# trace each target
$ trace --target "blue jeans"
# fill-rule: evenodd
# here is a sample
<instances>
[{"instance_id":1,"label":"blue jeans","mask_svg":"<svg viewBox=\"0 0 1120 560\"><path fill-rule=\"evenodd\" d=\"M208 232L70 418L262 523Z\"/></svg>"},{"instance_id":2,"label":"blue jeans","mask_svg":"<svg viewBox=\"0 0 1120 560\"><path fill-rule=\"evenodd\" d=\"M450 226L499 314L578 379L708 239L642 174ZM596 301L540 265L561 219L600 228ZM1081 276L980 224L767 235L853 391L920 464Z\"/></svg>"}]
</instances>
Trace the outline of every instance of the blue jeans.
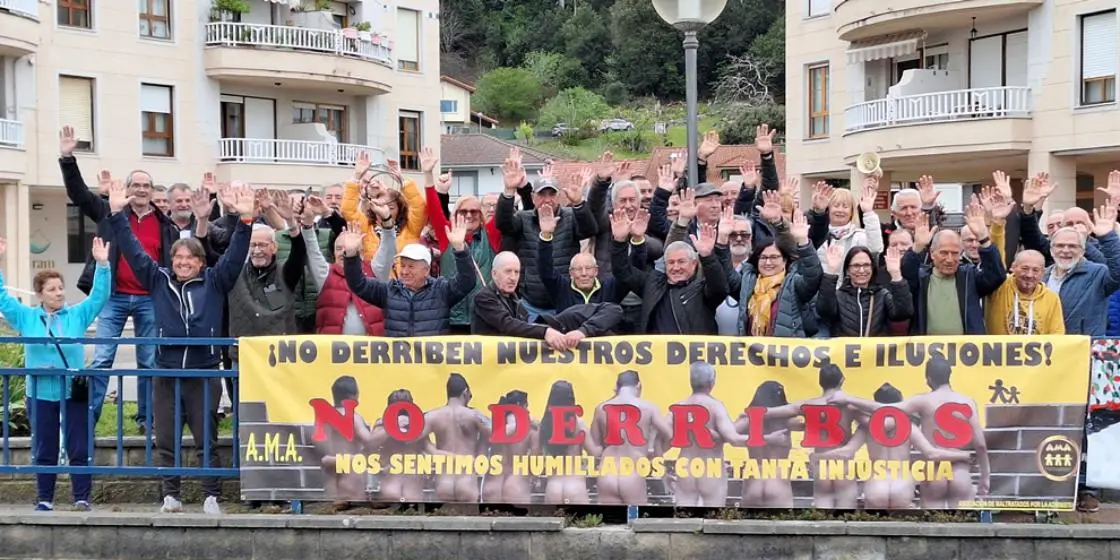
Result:
<instances>
[{"instance_id":1,"label":"blue jeans","mask_svg":"<svg viewBox=\"0 0 1120 560\"><path fill-rule=\"evenodd\" d=\"M127 319L132 316L136 337L155 337L157 333L155 324L154 307L149 296L142 296L113 293L98 316L95 336L105 338L121 337ZM100 418L104 399L108 389L109 377L103 376L91 376L90 404L94 411L93 423L96 425ZM151 377L137 377L137 399L138 411L135 420L139 422L146 422L151 394ZM90 369L113 369L117 347L110 345L96 345ZM148 345L138 345L135 350L138 369L155 369L155 347Z\"/></svg>"},{"instance_id":2,"label":"blue jeans","mask_svg":"<svg viewBox=\"0 0 1120 560\"><path fill-rule=\"evenodd\" d=\"M39 466L54 466L58 464L60 443L60 421L64 438L64 442L69 464L73 466L87 466L89 462L88 440L89 436L88 411L87 403L68 399L64 401L65 409L65 422L61 422L62 406L60 402L35 399L29 399L32 431L32 448L33 464ZM57 475L41 473L36 475L37 501L42 502L53 503ZM74 502L90 500L92 475L71 474L70 477Z\"/></svg>"},{"instance_id":3,"label":"blue jeans","mask_svg":"<svg viewBox=\"0 0 1120 560\"><path fill-rule=\"evenodd\" d=\"M528 322L533 322L541 315L551 315L555 314L555 309L547 309L535 307L525 299L521 299L520 302L521 306L528 312Z\"/></svg>"}]
</instances>

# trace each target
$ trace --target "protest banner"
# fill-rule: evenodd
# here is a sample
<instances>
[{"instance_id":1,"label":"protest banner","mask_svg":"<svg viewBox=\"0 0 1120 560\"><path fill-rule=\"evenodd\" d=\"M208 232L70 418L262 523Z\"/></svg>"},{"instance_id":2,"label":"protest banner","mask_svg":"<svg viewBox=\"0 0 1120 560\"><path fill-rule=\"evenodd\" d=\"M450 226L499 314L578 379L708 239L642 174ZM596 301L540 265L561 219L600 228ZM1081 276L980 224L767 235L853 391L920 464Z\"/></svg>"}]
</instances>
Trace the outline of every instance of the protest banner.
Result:
<instances>
[{"instance_id":1,"label":"protest banner","mask_svg":"<svg viewBox=\"0 0 1120 560\"><path fill-rule=\"evenodd\" d=\"M578 348L557 353L540 341L492 337L404 339L335 336L253 337L240 339L240 451L244 499L572 504L576 503L740 507L1027 509L1068 510L1073 508L1088 387L1089 339L1075 336L806 339L635 336L584 340Z\"/></svg>"}]
</instances>

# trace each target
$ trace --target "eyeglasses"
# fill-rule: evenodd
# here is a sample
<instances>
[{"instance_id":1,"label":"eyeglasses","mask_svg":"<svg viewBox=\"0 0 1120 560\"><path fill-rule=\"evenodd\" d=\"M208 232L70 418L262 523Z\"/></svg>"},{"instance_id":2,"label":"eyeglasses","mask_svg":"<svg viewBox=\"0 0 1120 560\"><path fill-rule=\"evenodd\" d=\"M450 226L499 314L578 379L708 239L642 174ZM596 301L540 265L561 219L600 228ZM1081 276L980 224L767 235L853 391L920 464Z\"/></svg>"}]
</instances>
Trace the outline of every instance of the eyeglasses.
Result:
<instances>
[{"instance_id":1,"label":"eyeglasses","mask_svg":"<svg viewBox=\"0 0 1120 560\"><path fill-rule=\"evenodd\" d=\"M596 266L583 266L579 267L571 267L569 272L576 273L589 273L594 272L599 268Z\"/></svg>"},{"instance_id":2,"label":"eyeglasses","mask_svg":"<svg viewBox=\"0 0 1120 560\"><path fill-rule=\"evenodd\" d=\"M272 243L266 242L262 242L260 243L250 243L250 249L264 249L270 247Z\"/></svg>"},{"instance_id":3,"label":"eyeglasses","mask_svg":"<svg viewBox=\"0 0 1120 560\"><path fill-rule=\"evenodd\" d=\"M456 214L461 215L480 215L482 214L481 210L475 209L463 209L457 211Z\"/></svg>"},{"instance_id":4,"label":"eyeglasses","mask_svg":"<svg viewBox=\"0 0 1120 560\"><path fill-rule=\"evenodd\" d=\"M869 263L861 263L857 264L850 264L848 268L854 270L867 270L872 268L872 265Z\"/></svg>"},{"instance_id":5,"label":"eyeglasses","mask_svg":"<svg viewBox=\"0 0 1120 560\"><path fill-rule=\"evenodd\" d=\"M759 255L759 261L777 261L784 260L784 256L780 255Z\"/></svg>"},{"instance_id":6,"label":"eyeglasses","mask_svg":"<svg viewBox=\"0 0 1120 560\"><path fill-rule=\"evenodd\" d=\"M729 234L729 239L749 239L753 236L748 232L733 232Z\"/></svg>"}]
</instances>

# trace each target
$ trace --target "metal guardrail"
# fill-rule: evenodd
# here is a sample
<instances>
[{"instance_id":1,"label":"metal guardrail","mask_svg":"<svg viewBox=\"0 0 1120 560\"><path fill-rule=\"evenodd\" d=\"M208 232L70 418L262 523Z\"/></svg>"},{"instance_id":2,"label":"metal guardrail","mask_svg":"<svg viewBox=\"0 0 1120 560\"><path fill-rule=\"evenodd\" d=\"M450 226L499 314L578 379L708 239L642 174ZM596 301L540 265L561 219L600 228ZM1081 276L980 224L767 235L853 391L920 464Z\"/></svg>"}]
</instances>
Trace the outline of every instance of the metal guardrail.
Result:
<instances>
[{"instance_id":1,"label":"metal guardrail","mask_svg":"<svg viewBox=\"0 0 1120 560\"><path fill-rule=\"evenodd\" d=\"M158 369L14 368L0 368L0 453L0 473L27 474L49 473L130 476L239 477L239 445L236 384L230 398L233 404L233 444L232 465L228 467L207 467L215 450L210 448L209 439L203 436L203 460L200 466L184 466L182 453L183 419L181 384L184 379L208 378L213 379L238 378L237 370L186 369L168 370ZM119 384L126 377L175 378L175 396L176 439L173 467L159 467L154 464L153 429L145 430L145 452L143 466L132 466L125 463L124 399L117 399L115 465L94 465L95 449L94 401L85 408L89 425L86 434L89 466L74 466L67 464L48 466L12 463L11 424L13 408L11 402L13 377L28 377L27 393L31 393L37 380L46 377L72 378L78 376L117 378ZM34 337L0 336L0 344L74 344L137 345L212 346L229 347L237 344L235 338L160 338ZM143 422L152 427L154 403L150 403ZM218 425L211 426L209 416L205 416L203 431L218 430ZM209 409L211 405L209 392L203 392L203 409ZM29 399L27 413L29 420L34 416L34 401ZM32 429L30 438L33 446L36 433ZM65 410L63 406L61 424L65 424ZM65 451L65 446L60 443L60 450Z\"/></svg>"}]
</instances>

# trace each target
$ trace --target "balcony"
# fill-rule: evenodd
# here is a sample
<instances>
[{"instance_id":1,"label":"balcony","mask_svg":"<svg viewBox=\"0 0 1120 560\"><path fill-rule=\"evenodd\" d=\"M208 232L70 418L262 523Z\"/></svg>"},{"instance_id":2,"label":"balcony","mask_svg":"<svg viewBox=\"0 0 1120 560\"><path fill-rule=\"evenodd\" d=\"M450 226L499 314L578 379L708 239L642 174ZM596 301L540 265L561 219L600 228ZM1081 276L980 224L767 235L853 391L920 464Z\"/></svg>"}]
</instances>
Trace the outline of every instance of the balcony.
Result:
<instances>
[{"instance_id":1,"label":"balcony","mask_svg":"<svg viewBox=\"0 0 1120 560\"><path fill-rule=\"evenodd\" d=\"M207 75L223 80L267 87L281 85L334 92L343 89L358 95L375 95L387 93L392 90L393 64L387 40L367 33L345 34L341 31L229 22L213 22L206 25L205 67Z\"/></svg>"},{"instance_id":2,"label":"balcony","mask_svg":"<svg viewBox=\"0 0 1120 560\"><path fill-rule=\"evenodd\" d=\"M0 56L9 56L20 57L33 53L37 50L40 40L40 36L38 12L38 0L0 0Z\"/></svg>"},{"instance_id":3,"label":"balcony","mask_svg":"<svg viewBox=\"0 0 1120 560\"><path fill-rule=\"evenodd\" d=\"M27 161L26 154L24 150L24 128L21 122L10 120L0 119L0 181L21 181L26 171Z\"/></svg>"},{"instance_id":4,"label":"balcony","mask_svg":"<svg viewBox=\"0 0 1120 560\"><path fill-rule=\"evenodd\" d=\"M834 4L833 15L839 40L850 41L881 35L901 32L910 29L923 29L929 31L941 28L959 27L973 17L980 23L1005 19L1026 13L1030 10L1043 4L1044 0L895 0L889 3L878 0L836 0Z\"/></svg>"},{"instance_id":5,"label":"balcony","mask_svg":"<svg viewBox=\"0 0 1120 560\"><path fill-rule=\"evenodd\" d=\"M892 159L906 159L923 156L948 156L995 157L1020 153L1029 149L1031 140L1031 90L1026 87L992 87L895 96L852 105L845 110L845 157L852 164L858 154L870 151L879 153L885 164ZM898 131L899 127L912 127L905 131Z\"/></svg>"},{"instance_id":6,"label":"balcony","mask_svg":"<svg viewBox=\"0 0 1120 560\"><path fill-rule=\"evenodd\" d=\"M219 181L242 180L257 184L297 186L321 185L341 181L348 177L360 153L367 152L373 161L385 161L384 153L380 148L350 144L296 140L225 138L219 141L217 177Z\"/></svg>"}]
</instances>

